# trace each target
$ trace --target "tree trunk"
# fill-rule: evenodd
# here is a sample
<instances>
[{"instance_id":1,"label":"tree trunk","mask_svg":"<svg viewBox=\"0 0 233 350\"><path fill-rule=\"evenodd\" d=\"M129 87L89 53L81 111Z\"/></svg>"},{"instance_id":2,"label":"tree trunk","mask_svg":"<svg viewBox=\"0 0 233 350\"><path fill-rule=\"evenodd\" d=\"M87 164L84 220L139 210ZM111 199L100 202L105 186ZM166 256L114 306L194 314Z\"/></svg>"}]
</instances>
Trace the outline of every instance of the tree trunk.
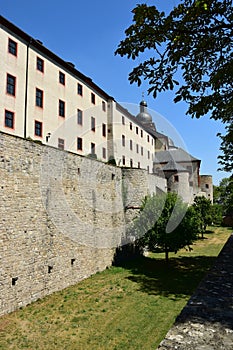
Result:
<instances>
[{"instance_id":1,"label":"tree trunk","mask_svg":"<svg viewBox=\"0 0 233 350\"><path fill-rule=\"evenodd\" d=\"M204 227L202 227L202 237L200 238L204 239Z\"/></svg>"},{"instance_id":2,"label":"tree trunk","mask_svg":"<svg viewBox=\"0 0 233 350\"><path fill-rule=\"evenodd\" d=\"M169 253L168 249L165 249L165 258L167 264L169 260Z\"/></svg>"}]
</instances>

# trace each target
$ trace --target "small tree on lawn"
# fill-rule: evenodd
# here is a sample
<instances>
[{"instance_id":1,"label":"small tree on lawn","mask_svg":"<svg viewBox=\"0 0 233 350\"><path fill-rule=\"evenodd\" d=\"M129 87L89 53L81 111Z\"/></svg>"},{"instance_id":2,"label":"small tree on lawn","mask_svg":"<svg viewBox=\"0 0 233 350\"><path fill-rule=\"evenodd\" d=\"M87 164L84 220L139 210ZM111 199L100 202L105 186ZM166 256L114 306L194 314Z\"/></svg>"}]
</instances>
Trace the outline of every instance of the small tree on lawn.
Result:
<instances>
[{"instance_id":1,"label":"small tree on lawn","mask_svg":"<svg viewBox=\"0 0 233 350\"><path fill-rule=\"evenodd\" d=\"M210 200L205 198L206 197L203 196L199 197L195 197L193 207L197 214L199 218L199 232L201 232L202 238L204 237L204 233L206 232L207 225L210 225L212 222L212 206Z\"/></svg>"},{"instance_id":2,"label":"small tree on lawn","mask_svg":"<svg viewBox=\"0 0 233 350\"><path fill-rule=\"evenodd\" d=\"M172 193L165 194L167 195L147 197L143 205L141 217L137 220L134 226L135 230L140 232L145 231L145 233L137 242L141 247L146 247L151 251L156 251L158 248L165 252L166 261L168 262L169 252L175 252L184 247L188 247L190 250L190 246L197 237L198 228L195 211L192 207L188 208L176 194ZM168 229L168 223L172 221L174 229L172 230ZM158 208L160 208L160 214L158 209ZM161 204L163 205L161 210Z\"/></svg>"},{"instance_id":3,"label":"small tree on lawn","mask_svg":"<svg viewBox=\"0 0 233 350\"><path fill-rule=\"evenodd\" d=\"M214 203L211 207L211 211L212 221L213 225L221 225L223 220L222 221L223 213L222 206L220 204Z\"/></svg>"}]
</instances>

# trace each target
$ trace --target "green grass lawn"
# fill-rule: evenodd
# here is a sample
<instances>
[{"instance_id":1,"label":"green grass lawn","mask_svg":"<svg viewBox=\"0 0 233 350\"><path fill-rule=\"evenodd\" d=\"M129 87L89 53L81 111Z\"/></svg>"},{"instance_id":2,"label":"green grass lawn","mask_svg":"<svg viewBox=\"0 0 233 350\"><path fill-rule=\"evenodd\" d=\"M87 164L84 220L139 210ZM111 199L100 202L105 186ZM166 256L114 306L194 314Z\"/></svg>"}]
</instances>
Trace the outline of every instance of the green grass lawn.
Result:
<instances>
[{"instance_id":1,"label":"green grass lawn","mask_svg":"<svg viewBox=\"0 0 233 350\"><path fill-rule=\"evenodd\" d=\"M170 261L168 265L164 262L164 254L152 254L120 267L113 267L103 272L97 274L71 287L47 297L13 313L0 318L0 349L63 350L93 350L97 349L116 350L124 349L141 350L150 350L156 348L169 329L206 272L213 264L216 257L232 231L226 228L211 228L203 240L199 240L194 244L192 252L180 251L176 254L170 254Z\"/></svg>"}]
</instances>

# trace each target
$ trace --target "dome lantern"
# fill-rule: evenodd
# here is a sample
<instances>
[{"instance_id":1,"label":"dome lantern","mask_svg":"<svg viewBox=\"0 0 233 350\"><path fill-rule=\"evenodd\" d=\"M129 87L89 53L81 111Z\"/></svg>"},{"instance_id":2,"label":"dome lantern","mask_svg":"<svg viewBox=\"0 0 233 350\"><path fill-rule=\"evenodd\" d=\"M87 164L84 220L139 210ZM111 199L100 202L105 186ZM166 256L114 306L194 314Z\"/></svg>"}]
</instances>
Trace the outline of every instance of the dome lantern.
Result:
<instances>
[{"instance_id":1,"label":"dome lantern","mask_svg":"<svg viewBox=\"0 0 233 350\"><path fill-rule=\"evenodd\" d=\"M148 113L147 108L147 104L145 100L142 100L140 103L140 113L138 113L136 117L141 123L145 124L152 123L152 116Z\"/></svg>"}]
</instances>

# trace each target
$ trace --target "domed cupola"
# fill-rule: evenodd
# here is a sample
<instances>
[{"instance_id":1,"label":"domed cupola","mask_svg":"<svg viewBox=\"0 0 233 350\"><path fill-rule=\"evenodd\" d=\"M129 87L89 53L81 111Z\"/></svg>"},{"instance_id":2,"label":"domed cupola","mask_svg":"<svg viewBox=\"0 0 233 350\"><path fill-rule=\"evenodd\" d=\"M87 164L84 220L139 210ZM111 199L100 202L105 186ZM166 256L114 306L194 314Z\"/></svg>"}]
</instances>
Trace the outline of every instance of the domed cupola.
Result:
<instances>
[{"instance_id":1,"label":"domed cupola","mask_svg":"<svg viewBox=\"0 0 233 350\"><path fill-rule=\"evenodd\" d=\"M148 124L152 123L152 116L148 113L147 109L147 105L146 101L142 100L140 103L140 113L137 114L136 118L143 124Z\"/></svg>"}]
</instances>

